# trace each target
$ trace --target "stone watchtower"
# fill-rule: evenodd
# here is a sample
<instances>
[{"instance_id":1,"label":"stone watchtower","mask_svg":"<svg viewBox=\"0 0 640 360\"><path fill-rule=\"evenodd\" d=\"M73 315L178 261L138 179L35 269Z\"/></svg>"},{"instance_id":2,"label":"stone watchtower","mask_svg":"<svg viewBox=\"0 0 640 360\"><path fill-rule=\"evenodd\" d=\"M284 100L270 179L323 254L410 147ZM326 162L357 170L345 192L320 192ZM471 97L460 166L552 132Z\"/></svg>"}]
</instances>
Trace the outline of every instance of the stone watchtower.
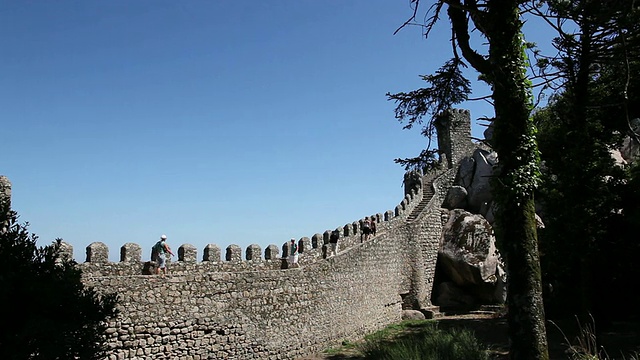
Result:
<instances>
[{"instance_id":1,"label":"stone watchtower","mask_svg":"<svg viewBox=\"0 0 640 360\"><path fill-rule=\"evenodd\" d=\"M447 168L451 169L455 166L466 156L472 153L475 146L471 140L471 129L470 114L469 110L457 109L449 109L438 116L435 123L437 133L438 145L443 162L446 160Z\"/></svg>"},{"instance_id":2,"label":"stone watchtower","mask_svg":"<svg viewBox=\"0 0 640 360\"><path fill-rule=\"evenodd\" d=\"M471 129L470 114L469 110L459 109L449 109L438 115L434 123L437 133L438 148L441 162L446 164L446 168L449 169L456 167L463 158L472 154L477 146L471 140ZM418 173L414 171L405 173L404 178L405 195L409 194L414 188L422 185L422 173Z\"/></svg>"}]
</instances>

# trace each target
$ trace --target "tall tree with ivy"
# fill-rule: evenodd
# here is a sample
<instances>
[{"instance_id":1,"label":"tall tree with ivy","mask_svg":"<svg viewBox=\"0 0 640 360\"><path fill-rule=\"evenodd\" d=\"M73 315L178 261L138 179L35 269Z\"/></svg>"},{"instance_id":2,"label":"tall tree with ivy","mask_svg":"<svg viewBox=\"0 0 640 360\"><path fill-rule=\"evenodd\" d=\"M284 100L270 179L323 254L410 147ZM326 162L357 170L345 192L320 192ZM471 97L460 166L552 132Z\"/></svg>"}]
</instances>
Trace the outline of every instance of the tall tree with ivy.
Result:
<instances>
[{"instance_id":1,"label":"tall tree with ivy","mask_svg":"<svg viewBox=\"0 0 640 360\"><path fill-rule=\"evenodd\" d=\"M493 183L493 188L498 207L495 226L497 240L505 259L508 273L507 296L508 313L507 318L511 345L510 359L548 359L548 350L542 294L540 265L535 214L534 192L539 182L539 155L535 138L536 130L531 117L533 105L531 83L527 76L527 60L522 30L522 17L521 6L526 2L513 0L440 0L434 2L428 9L427 23L423 24L427 36L445 10L451 24L452 34L453 61L448 62L458 69L464 64L462 58L479 73L481 79L491 87L495 116L493 120L494 133L491 142L499 157L499 165ZM456 72L448 71L450 84L459 86L446 92L435 91L434 86L414 93L414 97L406 97L404 93L388 95L389 99L397 101L396 116L400 122L406 122L405 127L421 122L424 115L431 115L423 133L429 134L439 110L447 108L460 101L460 97L450 96L450 94L468 94L465 81L456 76ZM484 44L474 47L471 40L471 31L477 31L484 39ZM412 0L413 14L405 25L415 22L421 0Z\"/></svg>"}]
</instances>

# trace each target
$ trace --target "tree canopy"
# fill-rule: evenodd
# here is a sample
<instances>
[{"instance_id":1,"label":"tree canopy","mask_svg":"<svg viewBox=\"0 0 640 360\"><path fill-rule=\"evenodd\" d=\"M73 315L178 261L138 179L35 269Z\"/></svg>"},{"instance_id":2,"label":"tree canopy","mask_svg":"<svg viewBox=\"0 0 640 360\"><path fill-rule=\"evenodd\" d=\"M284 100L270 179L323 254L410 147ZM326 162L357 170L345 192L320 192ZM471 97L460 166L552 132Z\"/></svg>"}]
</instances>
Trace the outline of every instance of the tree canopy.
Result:
<instances>
[{"instance_id":1,"label":"tree canopy","mask_svg":"<svg viewBox=\"0 0 640 360\"><path fill-rule=\"evenodd\" d=\"M638 135L631 125L631 119L640 116L638 105L638 84L640 44L639 10L631 1L607 1L580 0L571 2L549 1L544 12L538 8L531 9L545 19L557 31L553 43L558 53L553 56L544 56L536 52L541 79L555 90L548 105L536 113L536 123L540 130L539 143L546 170L540 194L543 200L541 205L546 227L541 233L541 245L545 280L554 290L549 293L547 303L554 313L561 314L571 310L583 317L594 315L598 323L615 315L605 309L612 297L602 298L601 293L619 294L622 299L630 298L624 294L626 282L636 277L629 254L634 254L639 250L637 242L629 236L637 209L637 202L629 202L635 192L628 186L635 183L633 167L616 164L610 153L619 151L625 135L638 142Z\"/></svg>"},{"instance_id":2,"label":"tree canopy","mask_svg":"<svg viewBox=\"0 0 640 360\"><path fill-rule=\"evenodd\" d=\"M62 359L102 359L106 356L105 341L106 321L117 314L116 304L117 294L99 295L93 288L87 287L81 282L81 272L73 261L60 256L60 241L55 241L50 246L36 247L37 235L28 232L28 223L20 224L16 213L10 210L0 221L8 224L6 231L0 232L0 307L5 311L5 324L0 331L0 359Z\"/></svg>"}]
</instances>

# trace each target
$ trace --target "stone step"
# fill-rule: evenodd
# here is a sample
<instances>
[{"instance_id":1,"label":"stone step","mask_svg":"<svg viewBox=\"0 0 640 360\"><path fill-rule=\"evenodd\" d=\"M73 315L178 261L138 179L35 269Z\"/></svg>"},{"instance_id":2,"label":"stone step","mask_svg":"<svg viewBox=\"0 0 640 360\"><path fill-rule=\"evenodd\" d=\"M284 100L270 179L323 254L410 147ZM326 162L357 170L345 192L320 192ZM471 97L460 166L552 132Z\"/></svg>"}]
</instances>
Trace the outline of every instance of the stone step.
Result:
<instances>
[{"instance_id":1,"label":"stone step","mask_svg":"<svg viewBox=\"0 0 640 360\"><path fill-rule=\"evenodd\" d=\"M409 215L407 218L408 222L415 220L418 216L424 209L435 194L434 190L432 188L432 180L427 184L423 184L423 197L422 199Z\"/></svg>"},{"instance_id":2,"label":"stone step","mask_svg":"<svg viewBox=\"0 0 640 360\"><path fill-rule=\"evenodd\" d=\"M439 307L437 306L427 306L429 307L424 307L419 310L424 314L426 319L435 319L439 318L444 317L444 314L440 312Z\"/></svg>"},{"instance_id":3,"label":"stone step","mask_svg":"<svg viewBox=\"0 0 640 360\"><path fill-rule=\"evenodd\" d=\"M481 306L467 307L468 308L460 307L440 307L439 311L445 316L475 315L498 315L504 311L504 305L479 305Z\"/></svg>"},{"instance_id":4,"label":"stone step","mask_svg":"<svg viewBox=\"0 0 640 360\"><path fill-rule=\"evenodd\" d=\"M418 203L411 213L407 218L407 222L408 221L416 220L415 219L424 209L427 205L428 204L431 197L427 197L427 200L423 199L420 203Z\"/></svg>"}]
</instances>

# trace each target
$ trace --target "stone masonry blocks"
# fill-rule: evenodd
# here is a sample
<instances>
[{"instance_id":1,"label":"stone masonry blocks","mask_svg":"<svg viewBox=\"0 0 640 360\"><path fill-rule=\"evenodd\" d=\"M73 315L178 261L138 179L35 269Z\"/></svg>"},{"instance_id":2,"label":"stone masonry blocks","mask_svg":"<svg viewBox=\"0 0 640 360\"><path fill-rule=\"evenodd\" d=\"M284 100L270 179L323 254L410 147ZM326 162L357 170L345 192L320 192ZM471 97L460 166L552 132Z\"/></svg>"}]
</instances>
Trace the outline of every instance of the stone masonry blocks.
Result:
<instances>
[{"instance_id":1,"label":"stone masonry blocks","mask_svg":"<svg viewBox=\"0 0 640 360\"><path fill-rule=\"evenodd\" d=\"M219 262L221 259L221 250L219 246L215 244L208 244L205 248L203 254L203 261Z\"/></svg>"},{"instance_id":2,"label":"stone masonry blocks","mask_svg":"<svg viewBox=\"0 0 640 360\"><path fill-rule=\"evenodd\" d=\"M142 250L139 244L132 243L126 243L121 247L120 252L120 261L129 263L134 262L140 262L141 260Z\"/></svg>"},{"instance_id":3,"label":"stone masonry blocks","mask_svg":"<svg viewBox=\"0 0 640 360\"><path fill-rule=\"evenodd\" d=\"M94 242L87 246L86 251L86 261L96 263L104 263L108 262L108 247L104 243L100 242Z\"/></svg>"},{"instance_id":4,"label":"stone masonry blocks","mask_svg":"<svg viewBox=\"0 0 640 360\"><path fill-rule=\"evenodd\" d=\"M307 237L303 237L299 240L298 249L299 253L303 253L312 249L311 240L311 239Z\"/></svg>"},{"instance_id":5,"label":"stone masonry blocks","mask_svg":"<svg viewBox=\"0 0 640 360\"><path fill-rule=\"evenodd\" d=\"M197 250L193 245L189 244L182 244L178 249L178 259L179 261L188 262L196 262L197 260Z\"/></svg>"},{"instance_id":6,"label":"stone masonry blocks","mask_svg":"<svg viewBox=\"0 0 640 360\"><path fill-rule=\"evenodd\" d=\"M242 250L238 245L234 244L227 246L226 252L226 256L225 254L226 261L233 262L240 262L242 259Z\"/></svg>"},{"instance_id":7,"label":"stone masonry blocks","mask_svg":"<svg viewBox=\"0 0 640 360\"><path fill-rule=\"evenodd\" d=\"M322 234L318 233L317 233L313 235L311 239L311 244L312 248L316 249L317 248L321 248L324 243L323 240Z\"/></svg>"},{"instance_id":8,"label":"stone masonry blocks","mask_svg":"<svg viewBox=\"0 0 640 360\"><path fill-rule=\"evenodd\" d=\"M351 224L347 224L343 226L342 233L344 237L347 237L351 235L352 234L352 230L353 228Z\"/></svg>"},{"instance_id":9,"label":"stone masonry blocks","mask_svg":"<svg viewBox=\"0 0 640 360\"><path fill-rule=\"evenodd\" d=\"M279 250L276 244L270 244L265 250L265 260L274 260L278 259L279 255Z\"/></svg>"},{"instance_id":10,"label":"stone masonry blocks","mask_svg":"<svg viewBox=\"0 0 640 360\"><path fill-rule=\"evenodd\" d=\"M261 247L257 244L252 244L246 248L246 260L251 261L258 261L262 259L261 256Z\"/></svg>"}]
</instances>

